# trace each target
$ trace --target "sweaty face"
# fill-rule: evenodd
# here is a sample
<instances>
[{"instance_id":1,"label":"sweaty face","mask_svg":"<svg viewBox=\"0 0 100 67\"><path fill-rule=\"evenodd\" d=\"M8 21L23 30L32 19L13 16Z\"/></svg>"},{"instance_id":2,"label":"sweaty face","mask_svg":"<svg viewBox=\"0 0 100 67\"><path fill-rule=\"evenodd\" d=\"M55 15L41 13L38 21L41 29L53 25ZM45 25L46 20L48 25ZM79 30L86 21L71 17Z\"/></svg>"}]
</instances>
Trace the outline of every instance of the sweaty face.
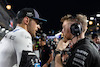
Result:
<instances>
[{"instance_id":1,"label":"sweaty face","mask_svg":"<svg viewBox=\"0 0 100 67\"><path fill-rule=\"evenodd\" d=\"M72 39L73 35L71 34L70 27L73 22L65 20L63 23L62 27L62 29L63 27L62 32L64 36L64 40L66 40L64 41Z\"/></svg>"},{"instance_id":2,"label":"sweaty face","mask_svg":"<svg viewBox=\"0 0 100 67\"><path fill-rule=\"evenodd\" d=\"M40 25L38 25L36 20L32 19L31 19L28 25L28 30L32 37L33 35L35 38L36 34L36 30L37 32L39 27L38 26Z\"/></svg>"}]
</instances>

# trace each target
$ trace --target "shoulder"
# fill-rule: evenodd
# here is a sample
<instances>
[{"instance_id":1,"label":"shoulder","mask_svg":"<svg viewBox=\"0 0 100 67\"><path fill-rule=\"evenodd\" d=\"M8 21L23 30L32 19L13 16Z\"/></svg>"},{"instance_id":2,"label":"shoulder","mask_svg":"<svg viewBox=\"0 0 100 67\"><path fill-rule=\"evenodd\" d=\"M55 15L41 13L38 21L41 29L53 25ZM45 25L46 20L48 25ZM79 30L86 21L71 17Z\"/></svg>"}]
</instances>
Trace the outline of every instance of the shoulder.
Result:
<instances>
[{"instance_id":1,"label":"shoulder","mask_svg":"<svg viewBox=\"0 0 100 67\"><path fill-rule=\"evenodd\" d=\"M74 43L74 47L73 47L75 50L80 49L85 51L90 52L94 49L92 45L93 45L89 39L87 38L85 38L79 41L75 44Z\"/></svg>"},{"instance_id":2,"label":"shoulder","mask_svg":"<svg viewBox=\"0 0 100 67\"><path fill-rule=\"evenodd\" d=\"M15 28L12 32L14 36L18 37L19 38L30 38L31 40L31 34L30 36L29 31L28 33L25 29L21 28Z\"/></svg>"},{"instance_id":3,"label":"shoulder","mask_svg":"<svg viewBox=\"0 0 100 67\"><path fill-rule=\"evenodd\" d=\"M13 40L15 36L14 36L12 32L10 32L6 34L3 38L3 40L6 39L4 40L9 39Z\"/></svg>"},{"instance_id":4,"label":"shoulder","mask_svg":"<svg viewBox=\"0 0 100 67\"><path fill-rule=\"evenodd\" d=\"M76 64L78 64L78 65L82 65L83 67L84 65L88 65L89 67L91 67L91 65L95 65L96 63L95 62L97 61L98 64L98 61L100 61L99 59L100 59L100 56L99 55L98 52L96 52L96 51L90 43L88 43L88 41L86 42L83 41L84 43L82 43L82 42L78 43L78 45L75 44L76 46L74 47L74 49L71 50L71 58L70 59L73 59L71 61L73 61L73 63L72 64L77 66ZM80 45L81 44L81 45ZM97 59L98 58L98 59Z\"/></svg>"},{"instance_id":5,"label":"shoulder","mask_svg":"<svg viewBox=\"0 0 100 67\"><path fill-rule=\"evenodd\" d=\"M51 53L51 49L47 44L46 46L46 50L50 53Z\"/></svg>"},{"instance_id":6,"label":"shoulder","mask_svg":"<svg viewBox=\"0 0 100 67\"><path fill-rule=\"evenodd\" d=\"M99 53L96 48L92 43L86 43L82 44L82 45L77 47L74 51L75 56L79 55L79 54L86 57L86 59L90 60L89 59L93 60L91 61L96 60L96 58L100 59L100 57ZM100 60L99 59L99 61L100 61Z\"/></svg>"}]
</instances>

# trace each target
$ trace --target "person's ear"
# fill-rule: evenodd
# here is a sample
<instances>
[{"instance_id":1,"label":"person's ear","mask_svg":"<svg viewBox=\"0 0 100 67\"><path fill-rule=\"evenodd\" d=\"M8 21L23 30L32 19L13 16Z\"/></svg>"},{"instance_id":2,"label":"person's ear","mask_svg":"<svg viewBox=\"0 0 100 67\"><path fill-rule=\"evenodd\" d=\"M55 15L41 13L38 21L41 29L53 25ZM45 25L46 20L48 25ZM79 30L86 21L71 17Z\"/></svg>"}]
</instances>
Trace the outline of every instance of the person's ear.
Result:
<instances>
[{"instance_id":1,"label":"person's ear","mask_svg":"<svg viewBox=\"0 0 100 67\"><path fill-rule=\"evenodd\" d=\"M29 18L28 17L24 17L24 22L27 26L29 23Z\"/></svg>"}]
</instances>

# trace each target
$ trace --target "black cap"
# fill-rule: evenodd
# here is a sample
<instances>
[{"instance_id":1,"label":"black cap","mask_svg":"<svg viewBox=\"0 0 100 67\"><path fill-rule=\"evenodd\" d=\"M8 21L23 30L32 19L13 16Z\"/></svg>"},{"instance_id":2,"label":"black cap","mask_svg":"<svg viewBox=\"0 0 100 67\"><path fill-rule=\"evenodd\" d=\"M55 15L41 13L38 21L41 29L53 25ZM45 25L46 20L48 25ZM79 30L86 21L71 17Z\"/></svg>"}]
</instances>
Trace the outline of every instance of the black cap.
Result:
<instances>
[{"instance_id":1,"label":"black cap","mask_svg":"<svg viewBox=\"0 0 100 67\"><path fill-rule=\"evenodd\" d=\"M19 11L18 12L16 18L17 19L23 18L27 16L27 17L35 19L41 22L47 22L47 20L40 18L39 19L39 14L38 13L35 9L31 8L24 8Z\"/></svg>"}]
</instances>

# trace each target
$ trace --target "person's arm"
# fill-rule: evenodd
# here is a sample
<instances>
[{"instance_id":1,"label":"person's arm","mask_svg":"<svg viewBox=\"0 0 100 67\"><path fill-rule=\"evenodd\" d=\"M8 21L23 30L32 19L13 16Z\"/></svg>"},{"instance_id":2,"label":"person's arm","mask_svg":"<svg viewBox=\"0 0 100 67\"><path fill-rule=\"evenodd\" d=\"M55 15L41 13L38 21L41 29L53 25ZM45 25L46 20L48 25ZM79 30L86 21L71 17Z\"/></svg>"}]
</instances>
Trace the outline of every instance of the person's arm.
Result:
<instances>
[{"instance_id":1,"label":"person's arm","mask_svg":"<svg viewBox=\"0 0 100 67\"><path fill-rule=\"evenodd\" d=\"M66 43L62 40L60 40L57 46L56 50L60 51L59 50L61 51L65 49L68 45L70 41L67 41ZM59 52L57 55L56 53L55 62L55 67L59 67L57 66L62 67L63 67L61 60L61 54Z\"/></svg>"},{"instance_id":2,"label":"person's arm","mask_svg":"<svg viewBox=\"0 0 100 67\"><path fill-rule=\"evenodd\" d=\"M50 63L53 59L53 53L52 53L48 55L50 56L50 57L48 61L47 62L49 65Z\"/></svg>"},{"instance_id":3,"label":"person's arm","mask_svg":"<svg viewBox=\"0 0 100 67\"><path fill-rule=\"evenodd\" d=\"M22 57L22 52L24 49L25 51L32 51L32 41L31 38L29 38L31 36L27 35L27 33L25 33L24 32L22 33L21 32L16 34L16 36L13 43L16 52L16 55L17 55L17 66L19 66L21 60L21 57ZM24 34L23 33L24 33Z\"/></svg>"},{"instance_id":4,"label":"person's arm","mask_svg":"<svg viewBox=\"0 0 100 67\"><path fill-rule=\"evenodd\" d=\"M48 66L53 59L53 53L49 54L50 58L49 59L42 67L48 67Z\"/></svg>"},{"instance_id":5,"label":"person's arm","mask_svg":"<svg viewBox=\"0 0 100 67\"><path fill-rule=\"evenodd\" d=\"M57 66L62 67L63 67L62 63L61 62L61 54L57 54L55 58L55 67L59 67Z\"/></svg>"}]
</instances>

